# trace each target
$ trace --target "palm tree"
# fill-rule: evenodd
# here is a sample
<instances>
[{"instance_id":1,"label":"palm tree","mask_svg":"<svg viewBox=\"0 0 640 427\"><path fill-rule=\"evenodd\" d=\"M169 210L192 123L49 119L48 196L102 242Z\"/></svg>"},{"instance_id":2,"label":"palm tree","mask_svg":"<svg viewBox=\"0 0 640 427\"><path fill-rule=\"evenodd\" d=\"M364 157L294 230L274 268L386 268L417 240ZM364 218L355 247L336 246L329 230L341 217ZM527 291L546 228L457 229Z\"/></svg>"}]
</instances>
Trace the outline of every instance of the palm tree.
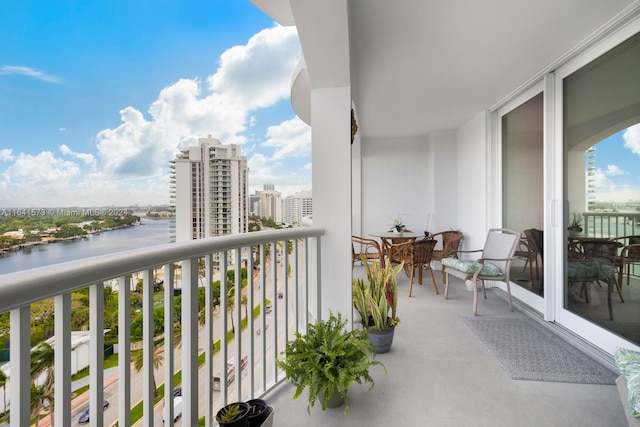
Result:
<instances>
[{"instance_id":1,"label":"palm tree","mask_svg":"<svg viewBox=\"0 0 640 427\"><path fill-rule=\"evenodd\" d=\"M35 412L36 416L45 405L45 402L49 402L51 407L49 412L53 413L54 409L53 388L54 390L54 368L55 356L53 347L49 344L45 342L41 342L31 354L31 380L33 385L32 392L34 387L36 393L37 399L32 398L32 412ZM36 381L44 374L45 376L44 382L41 386L37 386ZM36 417L36 426L38 421Z\"/></svg>"},{"instance_id":2,"label":"palm tree","mask_svg":"<svg viewBox=\"0 0 640 427\"><path fill-rule=\"evenodd\" d=\"M244 308L245 312L245 318L248 319L249 319L248 312L248 299L247 295L242 295L241 298L241 304Z\"/></svg>"},{"instance_id":3,"label":"palm tree","mask_svg":"<svg viewBox=\"0 0 640 427\"><path fill-rule=\"evenodd\" d=\"M35 427L38 427L39 423L40 415L39 417L40 412L44 407L45 397L44 386L37 386L32 383L30 396L31 418L35 418Z\"/></svg>"},{"instance_id":4,"label":"palm tree","mask_svg":"<svg viewBox=\"0 0 640 427\"><path fill-rule=\"evenodd\" d=\"M230 287L227 293L227 311L231 314L230 319L231 319L232 333L235 333L235 328L233 316L233 311L235 304L235 287L231 286L233 287Z\"/></svg>"},{"instance_id":5,"label":"palm tree","mask_svg":"<svg viewBox=\"0 0 640 427\"><path fill-rule=\"evenodd\" d=\"M132 362L137 373L143 368L144 363L144 359L143 350L137 350L132 353ZM153 364L154 370L159 368L163 365L164 357L162 351L159 351L154 341L153 354ZM153 386L154 392L154 398L158 397L158 393L155 378L155 376L152 371Z\"/></svg>"},{"instance_id":6,"label":"palm tree","mask_svg":"<svg viewBox=\"0 0 640 427\"><path fill-rule=\"evenodd\" d=\"M4 371L0 370L0 387L2 388L3 392L3 416L7 413L6 409L7 405L6 404L6 383L7 379L6 375Z\"/></svg>"}]
</instances>

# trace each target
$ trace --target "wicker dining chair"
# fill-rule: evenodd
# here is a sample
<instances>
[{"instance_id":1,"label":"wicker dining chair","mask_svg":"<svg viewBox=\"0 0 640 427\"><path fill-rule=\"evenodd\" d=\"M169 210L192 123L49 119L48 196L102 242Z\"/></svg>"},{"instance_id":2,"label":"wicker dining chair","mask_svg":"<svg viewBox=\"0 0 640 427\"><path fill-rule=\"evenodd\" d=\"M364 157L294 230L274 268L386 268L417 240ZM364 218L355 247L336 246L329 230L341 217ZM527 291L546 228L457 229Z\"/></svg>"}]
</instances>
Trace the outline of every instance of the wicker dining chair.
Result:
<instances>
[{"instance_id":1,"label":"wicker dining chair","mask_svg":"<svg viewBox=\"0 0 640 427\"><path fill-rule=\"evenodd\" d=\"M536 275L536 279L539 279L539 267L538 260L541 250L534 233L541 233L541 231L533 228L531 229L524 230L524 236L520 238L519 246L515 253L515 256L526 261L522 271L525 271L527 267L529 267L530 282L532 285L534 281L533 270L535 264Z\"/></svg>"},{"instance_id":2,"label":"wicker dining chair","mask_svg":"<svg viewBox=\"0 0 640 427\"><path fill-rule=\"evenodd\" d=\"M619 269L619 274L618 283L622 284L625 271L626 269L627 285L630 285L631 265L640 263L640 236L636 235L632 235L630 236L626 236L610 239L612 240L621 242L624 246L620 251L620 254L616 261Z\"/></svg>"},{"instance_id":3,"label":"wicker dining chair","mask_svg":"<svg viewBox=\"0 0 640 427\"><path fill-rule=\"evenodd\" d=\"M449 230L436 233L429 236L429 238L438 240L439 238L441 245L441 249L434 249L433 253L432 260L439 261L447 257L457 257L457 252L459 249L461 241L465 235L461 232L456 230ZM443 264L442 269L442 275L443 283L445 280L445 267Z\"/></svg>"},{"instance_id":4,"label":"wicker dining chair","mask_svg":"<svg viewBox=\"0 0 640 427\"><path fill-rule=\"evenodd\" d=\"M433 250L437 242L434 239L424 239L404 242L390 245L389 250L389 258L395 262L403 262L405 270L409 276L409 297L412 297L412 288L416 270L418 270L418 283L422 286L423 269L429 270L436 295L440 293L439 292L431 265Z\"/></svg>"},{"instance_id":5,"label":"wicker dining chair","mask_svg":"<svg viewBox=\"0 0 640 427\"><path fill-rule=\"evenodd\" d=\"M362 255L367 260L377 260L382 268L385 266L384 254L379 244L376 240L365 238L360 236L352 235L352 268L356 262L362 262Z\"/></svg>"}]
</instances>

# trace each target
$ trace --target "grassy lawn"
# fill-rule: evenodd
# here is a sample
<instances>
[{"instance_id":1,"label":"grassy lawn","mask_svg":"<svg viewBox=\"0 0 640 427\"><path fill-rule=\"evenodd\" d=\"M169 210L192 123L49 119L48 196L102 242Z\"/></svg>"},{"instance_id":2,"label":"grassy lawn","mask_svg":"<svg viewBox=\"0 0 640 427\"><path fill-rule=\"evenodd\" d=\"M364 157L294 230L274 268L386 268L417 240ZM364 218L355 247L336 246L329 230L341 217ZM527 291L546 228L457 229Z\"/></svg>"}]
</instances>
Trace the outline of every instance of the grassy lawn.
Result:
<instances>
[{"instance_id":1,"label":"grassy lawn","mask_svg":"<svg viewBox=\"0 0 640 427\"><path fill-rule=\"evenodd\" d=\"M143 402L141 401L131 409L131 422L132 424L142 418L143 414ZM158 395L154 400L154 406L164 398L165 394L164 383L157 387ZM174 374L174 385L179 386L181 383L181 371L179 371ZM198 357L198 366L203 366L205 359L205 352L201 352ZM220 340L214 341L213 350L215 355L220 349ZM260 313L260 306L258 305L253 310L253 315L255 319ZM240 328L242 330L246 329L248 323L246 318L242 320ZM230 341L235 338L235 333L228 331L227 334L227 340ZM267 301L267 306L271 302ZM117 366L117 359L116 364Z\"/></svg>"}]
</instances>

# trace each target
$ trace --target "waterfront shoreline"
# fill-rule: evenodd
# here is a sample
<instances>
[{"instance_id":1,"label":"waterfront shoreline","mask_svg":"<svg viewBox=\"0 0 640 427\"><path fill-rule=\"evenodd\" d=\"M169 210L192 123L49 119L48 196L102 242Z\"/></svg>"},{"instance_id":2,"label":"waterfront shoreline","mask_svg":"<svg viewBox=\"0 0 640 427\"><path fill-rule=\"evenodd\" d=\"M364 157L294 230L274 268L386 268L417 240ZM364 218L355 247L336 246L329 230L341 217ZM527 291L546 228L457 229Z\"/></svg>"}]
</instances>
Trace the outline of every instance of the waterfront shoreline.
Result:
<instances>
[{"instance_id":1,"label":"waterfront shoreline","mask_svg":"<svg viewBox=\"0 0 640 427\"><path fill-rule=\"evenodd\" d=\"M49 245L47 244L56 243L69 242L92 237L93 235L97 235L104 232L137 226L142 224L126 224L115 227L111 227L93 231L88 231L87 234L79 236L74 236L62 238L53 238L45 240L26 242L6 248L0 248L0 257L9 256L10 253L21 251L38 246Z\"/></svg>"},{"instance_id":2,"label":"waterfront shoreline","mask_svg":"<svg viewBox=\"0 0 640 427\"><path fill-rule=\"evenodd\" d=\"M145 221L144 226L132 226L115 228L92 234L88 237L72 239L59 239L53 244L42 244L32 245L21 250L13 251L0 256L0 276L45 266L97 256L157 245L170 243L170 219L156 219L152 221Z\"/></svg>"}]
</instances>

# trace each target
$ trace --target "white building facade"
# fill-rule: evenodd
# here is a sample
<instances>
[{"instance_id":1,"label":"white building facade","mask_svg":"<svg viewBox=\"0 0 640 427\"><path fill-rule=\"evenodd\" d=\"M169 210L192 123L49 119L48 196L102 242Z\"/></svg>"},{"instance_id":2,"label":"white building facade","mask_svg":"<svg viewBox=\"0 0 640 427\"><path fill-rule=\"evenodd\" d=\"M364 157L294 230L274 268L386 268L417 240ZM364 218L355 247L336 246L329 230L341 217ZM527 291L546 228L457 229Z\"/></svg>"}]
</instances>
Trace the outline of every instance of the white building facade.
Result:
<instances>
[{"instance_id":1,"label":"white building facade","mask_svg":"<svg viewBox=\"0 0 640 427\"><path fill-rule=\"evenodd\" d=\"M264 184L264 190L260 194L260 201L259 206L261 218L266 218L271 219L278 223L282 222L282 196L280 191L276 191L273 184Z\"/></svg>"},{"instance_id":2,"label":"white building facade","mask_svg":"<svg viewBox=\"0 0 640 427\"><path fill-rule=\"evenodd\" d=\"M294 195L285 197L282 201L283 223L294 226L301 226L302 218L308 216L312 215L313 201L311 192L307 191L302 191L294 194Z\"/></svg>"},{"instance_id":3,"label":"white building facade","mask_svg":"<svg viewBox=\"0 0 640 427\"><path fill-rule=\"evenodd\" d=\"M190 147L182 151L171 163L170 185L171 185L172 204L175 210L175 226L172 230L172 241L182 241L247 232L248 216L247 204L248 198L248 170L246 157L241 155L241 148L234 144L223 144L217 139L209 137L199 139L199 145Z\"/></svg>"}]
</instances>

